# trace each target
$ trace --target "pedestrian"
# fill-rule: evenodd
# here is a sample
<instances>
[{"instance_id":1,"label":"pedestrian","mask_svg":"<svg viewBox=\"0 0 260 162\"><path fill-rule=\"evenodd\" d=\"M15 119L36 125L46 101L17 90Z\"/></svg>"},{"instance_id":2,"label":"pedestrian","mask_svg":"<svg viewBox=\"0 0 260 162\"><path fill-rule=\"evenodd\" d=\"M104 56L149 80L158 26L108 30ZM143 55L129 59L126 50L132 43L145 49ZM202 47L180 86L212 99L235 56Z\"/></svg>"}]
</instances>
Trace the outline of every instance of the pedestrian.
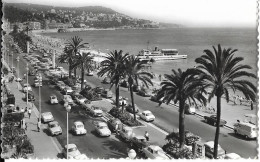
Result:
<instances>
[{"instance_id":1,"label":"pedestrian","mask_svg":"<svg viewBox=\"0 0 260 162\"><path fill-rule=\"evenodd\" d=\"M149 140L149 135L147 131L145 131L145 133L144 137L145 137L148 142Z\"/></svg>"},{"instance_id":2,"label":"pedestrian","mask_svg":"<svg viewBox=\"0 0 260 162\"><path fill-rule=\"evenodd\" d=\"M25 129L27 132L27 123L25 123Z\"/></svg>"},{"instance_id":3,"label":"pedestrian","mask_svg":"<svg viewBox=\"0 0 260 162\"><path fill-rule=\"evenodd\" d=\"M19 111L20 109L18 105L16 108L16 111Z\"/></svg>"},{"instance_id":4,"label":"pedestrian","mask_svg":"<svg viewBox=\"0 0 260 162\"><path fill-rule=\"evenodd\" d=\"M118 131L119 127L118 123L116 123L115 130L117 135L118 135Z\"/></svg>"},{"instance_id":5,"label":"pedestrian","mask_svg":"<svg viewBox=\"0 0 260 162\"><path fill-rule=\"evenodd\" d=\"M28 109L28 114L30 120L30 118L32 109L31 111L31 108Z\"/></svg>"},{"instance_id":6,"label":"pedestrian","mask_svg":"<svg viewBox=\"0 0 260 162\"><path fill-rule=\"evenodd\" d=\"M39 118L38 119L37 128L39 133L40 131L41 122Z\"/></svg>"},{"instance_id":7,"label":"pedestrian","mask_svg":"<svg viewBox=\"0 0 260 162\"><path fill-rule=\"evenodd\" d=\"M161 74L159 74L159 79L161 82Z\"/></svg>"},{"instance_id":8,"label":"pedestrian","mask_svg":"<svg viewBox=\"0 0 260 162\"><path fill-rule=\"evenodd\" d=\"M28 113L28 109L29 108L25 107L25 111L24 114Z\"/></svg>"},{"instance_id":9,"label":"pedestrian","mask_svg":"<svg viewBox=\"0 0 260 162\"><path fill-rule=\"evenodd\" d=\"M241 96L239 97L240 105L242 105L243 99L243 97Z\"/></svg>"},{"instance_id":10,"label":"pedestrian","mask_svg":"<svg viewBox=\"0 0 260 162\"><path fill-rule=\"evenodd\" d=\"M24 79L26 79L26 74L24 74Z\"/></svg>"}]
</instances>

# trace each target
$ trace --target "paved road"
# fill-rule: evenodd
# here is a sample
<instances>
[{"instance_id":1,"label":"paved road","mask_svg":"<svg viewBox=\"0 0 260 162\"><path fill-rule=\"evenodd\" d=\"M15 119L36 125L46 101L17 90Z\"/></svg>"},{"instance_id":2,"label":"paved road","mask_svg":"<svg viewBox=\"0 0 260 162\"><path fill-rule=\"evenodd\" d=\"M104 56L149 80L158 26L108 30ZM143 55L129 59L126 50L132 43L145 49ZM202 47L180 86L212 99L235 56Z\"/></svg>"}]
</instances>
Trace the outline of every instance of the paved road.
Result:
<instances>
[{"instance_id":1,"label":"paved road","mask_svg":"<svg viewBox=\"0 0 260 162\"><path fill-rule=\"evenodd\" d=\"M86 154L90 158L106 158L104 159L113 158L123 158L127 157L127 151L128 147L126 143L122 142L113 135L111 137L103 138L98 137L94 131L94 127L92 123L93 120L102 120L99 118L93 118L86 115L81 115L77 113L69 113L69 129L71 128L72 124L75 120L79 120L83 121L88 132L87 135L79 136L75 136L69 133L69 143L75 143L78 147L81 152ZM66 130L67 129L66 124L67 119L66 112L64 108L61 104L51 105L48 102L49 96L54 93L58 97L58 101L62 99L62 95L54 86L48 85L44 85L41 88L41 102L42 112L51 111L56 121L58 121L63 131L62 135L57 136L57 139L63 147L66 143L66 139L67 135ZM26 64L24 59L20 59L19 67L20 69L20 78L26 72L25 68ZM39 109L39 88L32 88L36 99L35 104ZM34 76L29 76L29 84L32 85ZM46 131L45 131L48 136L50 134ZM16 61L14 66L17 67Z\"/></svg>"},{"instance_id":2,"label":"paved road","mask_svg":"<svg viewBox=\"0 0 260 162\"><path fill-rule=\"evenodd\" d=\"M135 102L141 109L146 110L150 110L155 114L156 118L155 124L159 126L168 131L178 127L178 110L170 106L164 104L160 107L158 107L158 104L149 100L148 98L141 97L135 94ZM221 128L220 139L220 145L228 152L234 152L240 155L245 158L254 157L258 154L256 150L257 146L257 141L247 141L236 136L234 134L232 131L225 128ZM109 140L113 140L115 143L109 142L112 146L109 147L105 144L108 140L104 138L96 138L93 134L88 135L84 137L71 138L77 140L80 150L84 152L91 157L91 150L87 150L93 148L96 152L93 153L93 157L107 157L107 151L112 148L119 149L114 152L118 152L126 157L126 149L121 149L121 147L124 147L122 142L116 143L113 138L109 138ZM186 115L185 120L185 124L186 128L195 134L200 136L206 141L214 140L215 131L215 127L209 125L203 122L202 119L192 115ZM65 123L66 117L64 108L60 105L50 106L43 102L43 109L49 110L51 109L56 119L61 123ZM61 97L60 93L50 87L45 86L42 95L43 100L47 101L51 91L55 92L59 99ZM109 85L103 85L97 77L86 77L87 81L93 84L97 85L101 85L106 88L109 88ZM120 89L120 95L126 97L130 98L130 94L125 87ZM79 117L86 121L93 120L86 117L82 117L78 115L70 115L70 122ZM89 138L93 136L94 141L100 144L102 144L102 148L94 148L94 144L90 142ZM92 130L93 126L90 124L86 124L88 130ZM60 137L61 141L65 141L65 134ZM84 147L85 142L89 144L89 147ZM21 74L25 73L25 69L21 69ZM38 94L38 90L34 89L35 93ZM68 69L66 65L62 65L66 69ZM65 125L62 125L62 126L65 131ZM20 63L20 67L25 66ZM84 143L79 140L85 140ZM109 155L109 157L113 157L113 155ZM78 76L80 73L78 71Z\"/></svg>"}]
</instances>

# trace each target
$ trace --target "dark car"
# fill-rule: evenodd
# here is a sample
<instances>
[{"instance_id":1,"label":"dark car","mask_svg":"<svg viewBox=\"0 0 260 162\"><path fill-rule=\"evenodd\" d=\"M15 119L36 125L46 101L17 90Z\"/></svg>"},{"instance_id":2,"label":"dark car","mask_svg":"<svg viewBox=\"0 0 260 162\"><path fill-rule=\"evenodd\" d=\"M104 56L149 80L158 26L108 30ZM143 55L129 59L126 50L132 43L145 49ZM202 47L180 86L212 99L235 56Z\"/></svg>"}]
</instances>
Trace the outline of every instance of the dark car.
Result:
<instances>
[{"instance_id":1,"label":"dark car","mask_svg":"<svg viewBox=\"0 0 260 162\"><path fill-rule=\"evenodd\" d=\"M215 126L217 125L217 116L216 115L212 115L210 116L204 116L205 122L209 124L211 124ZM224 120L220 119L220 126L224 126L227 122Z\"/></svg>"},{"instance_id":2,"label":"dark car","mask_svg":"<svg viewBox=\"0 0 260 162\"><path fill-rule=\"evenodd\" d=\"M111 82L111 78L109 77L105 77L103 81L101 82L105 84L110 84Z\"/></svg>"},{"instance_id":3,"label":"dark car","mask_svg":"<svg viewBox=\"0 0 260 162\"><path fill-rule=\"evenodd\" d=\"M129 103L126 107L126 110L131 113L133 114L134 110L133 112L133 106L130 104ZM138 113L139 111L139 109L137 105L135 103L135 113Z\"/></svg>"},{"instance_id":4,"label":"dark car","mask_svg":"<svg viewBox=\"0 0 260 162\"><path fill-rule=\"evenodd\" d=\"M116 119L111 119L107 121L107 124L109 128L111 131L111 132L115 132L115 128L117 123L119 126L123 124L122 123L119 119L114 118Z\"/></svg>"},{"instance_id":5,"label":"dark car","mask_svg":"<svg viewBox=\"0 0 260 162\"><path fill-rule=\"evenodd\" d=\"M35 98L33 93L32 92L28 92L28 100L29 102L34 101L35 101ZM25 92L25 99L24 97L25 101L27 100L27 96Z\"/></svg>"},{"instance_id":6,"label":"dark car","mask_svg":"<svg viewBox=\"0 0 260 162\"><path fill-rule=\"evenodd\" d=\"M138 152L140 152L138 153L142 152L143 148L144 148L150 145L144 136L136 136L132 138L131 138L129 142L130 142L130 146Z\"/></svg>"}]
</instances>

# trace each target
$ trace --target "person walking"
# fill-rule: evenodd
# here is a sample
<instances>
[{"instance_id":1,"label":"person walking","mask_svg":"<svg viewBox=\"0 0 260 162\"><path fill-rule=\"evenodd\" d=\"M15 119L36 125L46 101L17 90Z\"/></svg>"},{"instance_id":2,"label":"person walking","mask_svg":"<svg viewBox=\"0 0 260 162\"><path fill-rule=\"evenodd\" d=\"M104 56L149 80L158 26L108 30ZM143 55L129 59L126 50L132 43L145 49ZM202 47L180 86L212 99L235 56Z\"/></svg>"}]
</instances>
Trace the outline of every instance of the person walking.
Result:
<instances>
[{"instance_id":1,"label":"person walking","mask_svg":"<svg viewBox=\"0 0 260 162\"><path fill-rule=\"evenodd\" d=\"M23 79L26 79L26 75L25 73Z\"/></svg>"},{"instance_id":2,"label":"person walking","mask_svg":"<svg viewBox=\"0 0 260 162\"><path fill-rule=\"evenodd\" d=\"M145 131L145 133L144 137L145 137L148 142L149 140L149 135L147 131Z\"/></svg>"},{"instance_id":3,"label":"person walking","mask_svg":"<svg viewBox=\"0 0 260 162\"><path fill-rule=\"evenodd\" d=\"M39 133L40 131L41 122L39 118L38 119L37 128Z\"/></svg>"},{"instance_id":4,"label":"person walking","mask_svg":"<svg viewBox=\"0 0 260 162\"><path fill-rule=\"evenodd\" d=\"M118 135L118 132L119 126L117 122L115 127L116 135Z\"/></svg>"},{"instance_id":5,"label":"person walking","mask_svg":"<svg viewBox=\"0 0 260 162\"><path fill-rule=\"evenodd\" d=\"M25 106L24 117L27 112L28 115L28 108L26 107Z\"/></svg>"},{"instance_id":6,"label":"person walking","mask_svg":"<svg viewBox=\"0 0 260 162\"><path fill-rule=\"evenodd\" d=\"M25 129L27 132L27 123L25 123Z\"/></svg>"},{"instance_id":7,"label":"person walking","mask_svg":"<svg viewBox=\"0 0 260 162\"><path fill-rule=\"evenodd\" d=\"M254 108L252 99L250 102L252 103L250 103L251 109L252 111Z\"/></svg>"},{"instance_id":8,"label":"person walking","mask_svg":"<svg viewBox=\"0 0 260 162\"><path fill-rule=\"evenodd\" d=\"M30 120L31 112L32 112L31 108L28 109L28 114Z\"/></svg>"}]
</instances>

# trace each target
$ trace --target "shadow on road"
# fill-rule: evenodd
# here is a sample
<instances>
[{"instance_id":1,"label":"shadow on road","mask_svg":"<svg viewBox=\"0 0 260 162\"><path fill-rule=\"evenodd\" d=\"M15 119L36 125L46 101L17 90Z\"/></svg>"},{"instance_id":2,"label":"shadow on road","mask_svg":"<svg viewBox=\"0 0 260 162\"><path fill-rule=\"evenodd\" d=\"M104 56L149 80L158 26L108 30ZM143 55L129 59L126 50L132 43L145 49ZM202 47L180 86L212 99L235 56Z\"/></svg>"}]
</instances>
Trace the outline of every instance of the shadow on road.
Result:
<instances>
[{"instance_id":1,"label":"shadow on road","mask_svg":"<svg viewBox=\"0 0 260 162\"><path fill-rule=\"evenodd\" d=\"M106 153L105 159L114 158L118 159L124 157L122 158L126 158L127 156L127 150L128 152L127 148L128 148L127 144L120 141L118 141L113 139L111 140L107 140L102 143L103 145L104 146L110 150L111 150L111 153L107 154Z\"/></svg>"}]
</instances>

